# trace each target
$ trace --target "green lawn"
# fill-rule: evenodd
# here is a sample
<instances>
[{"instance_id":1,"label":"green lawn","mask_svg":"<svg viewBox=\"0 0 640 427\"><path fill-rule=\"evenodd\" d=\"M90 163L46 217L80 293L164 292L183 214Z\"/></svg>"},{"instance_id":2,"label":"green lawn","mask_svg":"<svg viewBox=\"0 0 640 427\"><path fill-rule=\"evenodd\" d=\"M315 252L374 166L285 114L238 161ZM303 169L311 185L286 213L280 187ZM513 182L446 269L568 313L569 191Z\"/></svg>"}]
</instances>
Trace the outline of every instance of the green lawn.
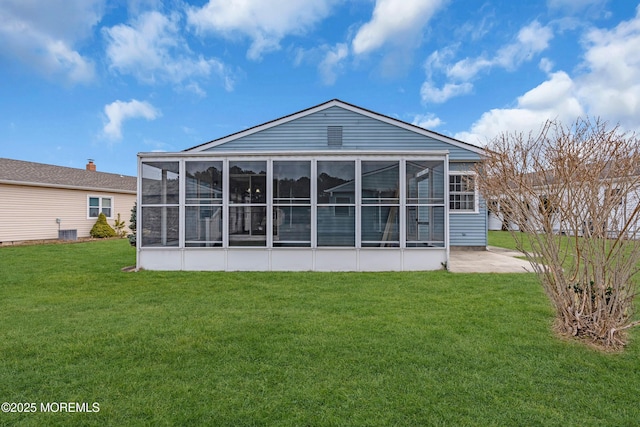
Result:
<instances>
[{"instance_id":1,"label":"green lawn","mask_svg":"<svg viewBox=\"0 0 640 427\"><path fill-rule=\"evenodd\" d=\"M506 231L488 231L488 243L490 246L494 246L517 250L515 242L510 232ZM531 248L529 244L525 241L526 248L530 250Z\"/></svg>"},{"instance_id":2,"label":"green lawn","mask_svg":"<svg viewBox=\"0 0 640 427\"><path fill-rule=\"evenodd\" d=\"M451 274L443 271L418 273L279 273L121 272L119 268L134 264L134 251L123 239L99 242L0 248L0 402L74 402L99 402L99 413L0 413L0 425L167 425L290 426L381 425L610 426L637 425L640 415L637 392L640 387L640 341L634 329L630 346L621 354L601 354L580 344L558 340L551 332L553 314L534 274Z\"/></svg>"}]
</instances>

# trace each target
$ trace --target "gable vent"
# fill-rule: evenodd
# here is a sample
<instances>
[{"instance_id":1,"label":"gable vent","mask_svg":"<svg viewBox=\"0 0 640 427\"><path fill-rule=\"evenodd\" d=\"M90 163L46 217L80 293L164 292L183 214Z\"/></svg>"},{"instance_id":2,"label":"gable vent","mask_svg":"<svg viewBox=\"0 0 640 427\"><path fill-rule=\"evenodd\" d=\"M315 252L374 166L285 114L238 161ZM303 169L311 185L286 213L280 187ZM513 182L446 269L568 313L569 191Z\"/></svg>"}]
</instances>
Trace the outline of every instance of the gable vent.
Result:
<instances>
[{"instance_id":1,"label":"gable vent","mask_svg":"<svg viewBox=\"0 0 640 427\"><path fill-rule=\"evenodd\" d=\"M342 145L342 140L343 126L327 126L327 138L328 146L341 147Z\"/></svg>"}]
</instances>

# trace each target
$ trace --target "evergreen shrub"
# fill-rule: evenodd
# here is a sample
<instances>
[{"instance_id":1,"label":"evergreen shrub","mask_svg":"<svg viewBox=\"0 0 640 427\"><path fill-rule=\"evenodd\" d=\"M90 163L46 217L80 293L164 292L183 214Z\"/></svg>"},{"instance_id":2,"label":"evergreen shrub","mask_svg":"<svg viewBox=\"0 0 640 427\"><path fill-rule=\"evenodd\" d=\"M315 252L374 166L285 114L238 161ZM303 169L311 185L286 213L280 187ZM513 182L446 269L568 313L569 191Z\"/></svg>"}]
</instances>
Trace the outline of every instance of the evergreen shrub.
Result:
<instances>
[{"instance_id":1,"label":"evergreen shrub","mask_svg":"<svg viewBox=\"0 0 640 427\"><path fill-rule=\"evenodd\" d=\"M90 236L96 238L101 238L116 237L116 233L114 229L108 224L106 217L103 213L100 213L96 222L92 228L90 232Z\"/></svg>"}]
</instances>

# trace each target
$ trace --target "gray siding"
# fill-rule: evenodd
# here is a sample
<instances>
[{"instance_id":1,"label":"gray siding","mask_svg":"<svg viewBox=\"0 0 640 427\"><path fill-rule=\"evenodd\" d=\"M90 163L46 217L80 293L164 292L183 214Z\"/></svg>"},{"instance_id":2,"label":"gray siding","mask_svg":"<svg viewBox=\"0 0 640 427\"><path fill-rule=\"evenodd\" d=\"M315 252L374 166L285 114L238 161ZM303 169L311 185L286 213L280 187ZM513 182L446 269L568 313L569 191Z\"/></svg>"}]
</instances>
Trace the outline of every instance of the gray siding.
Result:
<instances>
[{"instance_id":1,"label":"gray siding","mask_svg":"<svg viewBox=\"0 0 640 427\"><path fill-rule=\"evenodd\" d=\"M402 150L449 151L451 160L477 160L480 156L474 152L385 122L335 106L330 108L245 136L211 148L207 151L252 151L256 153L274 151L320 151L351 150L375 151ZM327 126L342 126L342 147L330 146L327 140Z\"/></svg>"},{"instance_id":2,"label":"gray siding","mask_svg":"<svg viewBox=\"0 0 640 427\"><path fill-rule=\"evenodd\" d=\"M480 196L479 213L450 213L450 246L487 246L487 213L486 204Z\"/></svg>"},{"instance_id":3,"label":"gray siding","mask_svg":"<svg viewBox=\"0 0 640 427\"><path fill-rule=\"evenodd\" d=\"M488 217L486 204L483 198L479 195L479 206L478 213L450 213L450 246L487 246L487 225ZM473 171L474 165L472 162L450 162L449 169L450 172L460 172Z\"/></svg>"}]
</instances>

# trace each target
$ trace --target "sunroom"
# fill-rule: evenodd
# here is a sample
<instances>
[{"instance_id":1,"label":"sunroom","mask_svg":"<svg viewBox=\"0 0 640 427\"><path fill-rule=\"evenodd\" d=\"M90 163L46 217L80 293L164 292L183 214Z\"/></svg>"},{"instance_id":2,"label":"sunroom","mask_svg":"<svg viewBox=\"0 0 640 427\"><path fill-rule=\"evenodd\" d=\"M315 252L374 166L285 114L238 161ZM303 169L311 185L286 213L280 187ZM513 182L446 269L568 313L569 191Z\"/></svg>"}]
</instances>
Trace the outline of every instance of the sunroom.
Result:
<instances>
[{"instance_id":1,"label":"sunroom","mask_svg":"<svg viewBox=\"0 0 640 427\"><path fill-rule=\"evenodd\" d=\"M322 271L395 270L419 270L441 268L446 261L447 239L447 153L374 154L356 153L336 155L242 155L231 153L225 156L194 154L172 159L170 155L144 159L141 163L141 213L138 227L141 252L141 267L155 269L220 270L318 270Z\"/></svg>"}]
</instances>

